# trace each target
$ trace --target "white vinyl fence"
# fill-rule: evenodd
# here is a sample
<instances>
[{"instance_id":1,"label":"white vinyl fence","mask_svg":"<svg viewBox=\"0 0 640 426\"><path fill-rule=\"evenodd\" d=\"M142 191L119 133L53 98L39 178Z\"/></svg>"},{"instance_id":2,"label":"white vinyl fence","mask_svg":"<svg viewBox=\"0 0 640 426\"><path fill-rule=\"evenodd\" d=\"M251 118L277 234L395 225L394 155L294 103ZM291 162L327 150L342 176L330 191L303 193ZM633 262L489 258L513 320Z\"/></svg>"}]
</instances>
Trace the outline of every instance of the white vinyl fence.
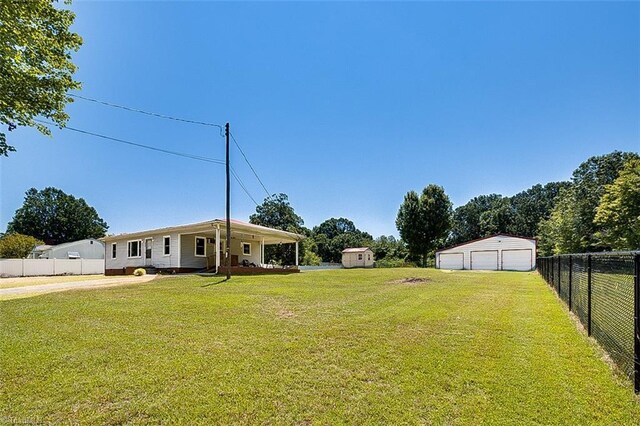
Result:
<instances>
[{"instance_id":1,"label":"white vinyl fence","mask_svg":"<svg viewBox=\"0 0 640 426\"><path fill-rule=\"evenodd\" d=\"M104 274L105 264L104 259L0 259L0 277L17 276L39 276L62 275L77 275Z\"/></svg>"}]
</instances>

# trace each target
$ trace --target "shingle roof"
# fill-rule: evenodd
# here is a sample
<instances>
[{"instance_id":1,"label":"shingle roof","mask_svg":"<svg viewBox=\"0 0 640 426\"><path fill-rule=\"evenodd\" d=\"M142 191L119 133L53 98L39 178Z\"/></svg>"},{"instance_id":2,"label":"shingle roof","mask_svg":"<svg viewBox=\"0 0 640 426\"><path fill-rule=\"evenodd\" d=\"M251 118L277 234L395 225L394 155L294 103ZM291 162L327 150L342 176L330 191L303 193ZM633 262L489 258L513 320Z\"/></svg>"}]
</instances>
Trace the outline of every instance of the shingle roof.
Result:
<instances>
[{"instance_id":1,"label":"shingle roof","mask_svg":"<svg viewBox=\"0 0 640 426\"><path fill-rule=\"evenodd\" d=\"M371 250L367 247L361 247L359 248L347 248L342 251L342 253L357 253L364 252L368 250Z\"/></svg>"}]
</instances>

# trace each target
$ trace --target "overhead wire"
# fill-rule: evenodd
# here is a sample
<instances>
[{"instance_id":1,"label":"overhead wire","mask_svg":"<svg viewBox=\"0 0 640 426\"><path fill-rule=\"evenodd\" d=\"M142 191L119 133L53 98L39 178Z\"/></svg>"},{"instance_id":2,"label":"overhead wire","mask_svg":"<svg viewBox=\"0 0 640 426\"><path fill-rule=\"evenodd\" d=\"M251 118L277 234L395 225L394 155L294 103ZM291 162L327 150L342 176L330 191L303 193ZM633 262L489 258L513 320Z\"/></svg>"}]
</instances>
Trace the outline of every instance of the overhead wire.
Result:
<instances>
[{"instance_id":1,"label":"overhead wire","mask_svg":"<svg viewBox=\"0 0 640 426\"><path fill-rule=\"evenodd\" d=\"M222 134L223 130L224 130L222 125L214 123L201 121L182 118L167 115L143 110L113 103L97 99L70 93L69 96L80 99L100 104L114 108L122 109L130 112L134 112L159 118L192 124L214 127L218 128Z\"/></svg>"},{"instance_id":2,"label":"overhead wire","mask_svg":"<svg viewBox=\"0 0 640 426\"><path fill-rule=\"evenodd\" d=\"M131 107L89 97L71 93L70 92L69 96L91 102L111 107L155 117L158 118L172 120L180 122L205 126L215 127L219 129L221 136L223 135L224 129L222 125L214 123L188 119L176 117ZM230 135L245 161L258 181L268 197L272 195L271 194L258 174L232 133L230 131ZM250 196L254 202L256 201ZM237 181L239 179L236 175ZM244 188L247 193L249 192Z\"/></svg>"},{"instance_id":3,"label":"overhead wire","mask_svg":"<svg viewBox=\"0 0 640 426\"><path fill-rule=\"evenodd\" d=\"M110 141L137 147L163 153L195 160L222 165L226 165L224 160L217 159L191 154L168 150L161 148L155 147L126 140L105 135L68 126L61 127L54 123L48 122L43 120L35 119L34 121L42 124L60 127L62 129L88 135ZM234 178L249 198L257 205L259 205L250 193L234 169L231 166L231 171Z\"/></svg>"},{"instance_id":4,"label":"overhead wire","mask_svg":"<svg viewBox=\"0 0 640 426\"><path fill-rule=\"evenodd\" d=\"M250 162L234 136L233 133L229 132L231 137L235 144L238 149L242 155L244 159L256 178L264 190L268 197L272 196L271 195L271 194L266 187L254 168Z\"/></svg>"}]
</instances>

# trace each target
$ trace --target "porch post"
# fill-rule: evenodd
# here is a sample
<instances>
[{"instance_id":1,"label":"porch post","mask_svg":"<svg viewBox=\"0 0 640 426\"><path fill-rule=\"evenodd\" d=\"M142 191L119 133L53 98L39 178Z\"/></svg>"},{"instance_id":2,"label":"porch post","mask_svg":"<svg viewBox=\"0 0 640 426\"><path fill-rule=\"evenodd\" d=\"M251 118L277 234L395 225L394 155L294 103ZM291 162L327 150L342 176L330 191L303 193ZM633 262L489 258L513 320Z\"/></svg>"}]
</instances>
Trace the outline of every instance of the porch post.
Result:
<instances>
[{"instance_id":1,"label":"porch post","mask_svg":"<svg viewBox=\"0 0 640 426\"><path fill-rule=\"evenodd\" d=\"M298 241L296 241L295 246L295 265L298 266L299 262L298 255L299 257L299 245Z\"/></svg>"},{"instance_id":2,"label":"porch post","mask_svg":"<svg viewBox=\"0 0 640 426\"><path fill-rule=\"evenodd\" d=\"M264 261L264 238L261 239L260 254L260 259L261 267L263 266L265 262Z\"/></svg>"},{"instance_id":3,"label":"porch post","mask_svg":"<svg viewBox=\"0 0 640 426\"><path fill-rule=\"evenodd\" d=\"M215 249L216 269L216 275L219 271L220 259L220 228L218 224L216 228Z\"/></svg>"}]
</instances>

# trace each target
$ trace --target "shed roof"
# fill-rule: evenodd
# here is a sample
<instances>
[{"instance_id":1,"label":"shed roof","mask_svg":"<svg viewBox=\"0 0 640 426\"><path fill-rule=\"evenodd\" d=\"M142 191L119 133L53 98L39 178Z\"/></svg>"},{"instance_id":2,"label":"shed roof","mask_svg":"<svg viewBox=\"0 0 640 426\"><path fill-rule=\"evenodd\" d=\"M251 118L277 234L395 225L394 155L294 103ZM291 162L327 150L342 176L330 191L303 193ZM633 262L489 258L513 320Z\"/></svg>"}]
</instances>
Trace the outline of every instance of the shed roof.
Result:
<instances>
[{"instance_id":1,"label":"shed roof","mask_svg":"<svg viewBox=\"0 0 640 426\"><path fill-rule=\"evenodd\" d=\"M371 250L367 247L361 247L359 248L347 248L342 251L342 253L359 253L364 252L368 250Z\"/></svg>"}]
</instances>

